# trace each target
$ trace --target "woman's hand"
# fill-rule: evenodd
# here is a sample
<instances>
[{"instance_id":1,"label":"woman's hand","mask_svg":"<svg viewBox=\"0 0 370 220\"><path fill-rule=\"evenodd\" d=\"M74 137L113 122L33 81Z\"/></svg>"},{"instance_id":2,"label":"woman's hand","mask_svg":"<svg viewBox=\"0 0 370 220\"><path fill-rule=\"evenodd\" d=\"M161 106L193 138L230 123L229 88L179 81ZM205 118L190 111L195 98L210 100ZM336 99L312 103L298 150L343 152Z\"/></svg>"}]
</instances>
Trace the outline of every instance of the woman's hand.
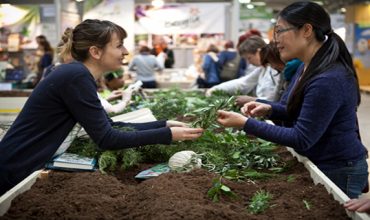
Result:
<instances>
[{"instance_id":1,"label":"woman's hand","mask_svg":"<svg viewBox=\"0 0 370 220\"><path fill-rule=\"evenodd\" d=\"M112 91L110 95L107 97L107 101L112 101L121 97L123 93L123 91L121 90L116 90Z\"/></svg>"},{"instance_id":2,"label":"woman's hand","mask_svg":"<svg viewBox=\"0 0 370 220\"><path fill-rule=\"evenodd\" d=\"M243 105L252 101L256 101L257 98L255 97L244 95L242 96L237 96L235 102L235 104L239 106L243 106Z\"/></svg>"},{"instance_id":3,"label":"woman's hand","mask_svg":"<svg viewBox=\"0 0 370 220\"><path fill-rule=\"evenodd\" d=\"M188 124L181 122L177 121L169 120L166 122L166 127L189 127Z\"/></svg>"},{"instance_id":4,"label":"woman's hand","mask_svg":"<svg viewBox=\"0 0 370 220\"><path fill-rule=\"evenodd\" d=\"M350 211L352 211L365 212L370 213L370 199L366 198L362 198L358 199L352 199L346 202L343 206Z\"/></svg>"},{"instance_id":5,"label":"woman's hand","mask_svg":"<svg viewBox=\"0 0 370 220\"><path fill-rule=\"evenodd\" d=\"M217 122L226 127L243 128L248 118L238 113L225 111L221 110L218 110L217 113Z\"/></svg>"},{"instance_id":6,"label":"woman's hand","mask_svg":"<svg viewBox=\"0 0 370 220\"><path fill-rule=\"evenodd\" d=\"M127 90L122 91L122 101L124 101L128 103L131 99L133 91L134 90L129 89L125 89Z\"/></svg>"},{"instance_id":7,"label":"woman's hand","mask_svg":"<svg viewBox=\"0 0 370 220\"><path fill-rule=\"evenodd\" d=\"M216 90L213 88L209 88L208 90L207 88L205 95L208 97L212 95L212 93Z\"/></svg>"},{"instance_id":8,"label":"woman's hand","mask_svg":"<svg viewBox=\"0 0 370 220\"><path fill-rule=\"evenodd\" d=\"M203 129L199 128L194 128L176 127L170 127L170 128L172 135L172 139L173 141L192 140L198 138L202 135L203 131Z\"/></svg>"},{"instance_id":9,"label":"woman's hand","mask_svg":"<svg viewBox=\"0 0 370 220\"><path fill-rule=\"evenodd\" d=\"M246 116L249 117L259 117L266 116L270 114L271 114L272 108L272 106L268 104L251 101L253 102L246 103L241 109L241 113Z\"/></svg>"}]
</instances>

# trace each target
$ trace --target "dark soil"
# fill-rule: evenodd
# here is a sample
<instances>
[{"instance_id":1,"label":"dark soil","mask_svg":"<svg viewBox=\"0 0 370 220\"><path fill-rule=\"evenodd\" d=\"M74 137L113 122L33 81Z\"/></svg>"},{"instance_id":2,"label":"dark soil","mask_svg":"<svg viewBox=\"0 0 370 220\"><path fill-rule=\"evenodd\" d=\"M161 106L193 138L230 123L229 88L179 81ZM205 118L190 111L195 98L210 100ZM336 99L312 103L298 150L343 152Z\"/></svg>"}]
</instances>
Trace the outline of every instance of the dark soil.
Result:
<instances>
[{"instance_id":1,"label":"dark soil","mask_svg":"<svg viewBox=\"0 0 370 220\"><path fill-rule=\"evenodd\" d=\"M171 219L205 219L209 220L222 219L228 219L232 220L243 219L330 219L348 219L343 207L330 196L322 185L315 186L305 168L290 156L289 152L281 152L280 155L292 164L292 169L274 178L263 181L256 181L234 182L225 180L224 184L228 185L238 196L236 200L223 196L220 202L214 203L207 196L207 191L212 187L212 181L217 175L202 169L195 170L191 172L182 174L174 173L168 173L155 178L139 182L133 178L138 172L152 165L144 164L125 172L117 172L112 175L104 175L99 172L70 173L66 172L52 172L47 179L39 179L31 189L13 200L13 204L7 214L0 219L158 219L162 220ZM250 214L247 209L250 200L254 193L261 188L273 195L270 207L264 213L256 215ZM293 181L287 181L289 174L295 177ZM311 205L309 210L305 205L303 199Z\"/></svg>"}]
</instances>

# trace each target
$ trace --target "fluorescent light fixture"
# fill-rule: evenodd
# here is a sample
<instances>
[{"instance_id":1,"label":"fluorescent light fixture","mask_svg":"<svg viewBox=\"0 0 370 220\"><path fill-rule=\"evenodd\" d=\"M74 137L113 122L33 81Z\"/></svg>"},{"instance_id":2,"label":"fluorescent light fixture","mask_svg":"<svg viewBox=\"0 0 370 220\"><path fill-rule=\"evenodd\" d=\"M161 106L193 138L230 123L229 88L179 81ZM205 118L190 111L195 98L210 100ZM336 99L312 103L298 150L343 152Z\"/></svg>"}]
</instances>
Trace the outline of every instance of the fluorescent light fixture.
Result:
<instances>
[{"instance_id":1,"label":"fluorescent light fixture","mask_svg":"<svg viewBox=\"0 0 370 220\"><path fill-rule=\"evenodd\" d=\"M163 6L164 5L164 1L162 0L152 0L152 3L151 3L154 7L158 7L159 8Z\"/></svg>"},{"instance_id":2,"label":"fluorescent light fixture","mask_svg":"<svg viewBox=\"0 0 370 220\"><path fill-rule=\"evenodd\" d=\"M264 2L253 2L253 5L258 6L266 6L266 3Z\"/></svg>"}]
</instances>

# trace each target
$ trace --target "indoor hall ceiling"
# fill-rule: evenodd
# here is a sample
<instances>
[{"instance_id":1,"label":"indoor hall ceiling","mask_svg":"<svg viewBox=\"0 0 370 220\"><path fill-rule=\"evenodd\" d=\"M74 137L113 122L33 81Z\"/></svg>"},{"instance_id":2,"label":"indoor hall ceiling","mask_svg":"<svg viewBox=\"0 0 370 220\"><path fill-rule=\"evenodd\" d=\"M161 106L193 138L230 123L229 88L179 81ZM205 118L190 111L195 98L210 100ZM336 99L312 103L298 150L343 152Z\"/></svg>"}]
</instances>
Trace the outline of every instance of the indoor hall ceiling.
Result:
<instances>
[{"instance_id":1,"label":"indoor hall ceiling","mask_svg":"<svg viewBox=\"0 0 370 220\"><path fill-rule=\"evenodd\" d=\"M353 4L360 3L370 2L370 0L322 0L317 2L322 2L323 6L329 11L331 12L335 12L341 8L345 6ZM251 3L256 2L262 2L266 3L267 6L272 8L275 12L280 10L289 4L296 1L292 0L251 0ZM0 3L19 4L44 4L48 3L50 4L54 3L54 0L0 0ZM189 2L193 3L200 2L233 2L233 0L163 0L167 3L185 3ZM152 1L150 0L135 0L136 3L149 3ZM126 0L122 0L120 1L124 1ZM84 0L87 1L89 0Z\"/></svg>"},{"instance_id":2,"label":"indoor hall ceiling","mask_svg":"<svg viewBox=\"0 0 370 220\"><path fill-rule=\"evenodd\" d=\"M353 4L360 3L370 2L369 0L324 0L320 1L316 1L318 2L322 2L323 6L329 11L331 12L335 12L341 8L345 6ZM280 10L291 3L296 2L295 0L251 0L251 3L256 2L262 2L266 3L267 6L271 8L275 11L279 11ZM193 3L198 2L233 2L233 0L163 0L167 3L185 3L189 2ZM150 0L135 0L136 3L149 3L152 1Z\"/></svg>"}]
</instances>

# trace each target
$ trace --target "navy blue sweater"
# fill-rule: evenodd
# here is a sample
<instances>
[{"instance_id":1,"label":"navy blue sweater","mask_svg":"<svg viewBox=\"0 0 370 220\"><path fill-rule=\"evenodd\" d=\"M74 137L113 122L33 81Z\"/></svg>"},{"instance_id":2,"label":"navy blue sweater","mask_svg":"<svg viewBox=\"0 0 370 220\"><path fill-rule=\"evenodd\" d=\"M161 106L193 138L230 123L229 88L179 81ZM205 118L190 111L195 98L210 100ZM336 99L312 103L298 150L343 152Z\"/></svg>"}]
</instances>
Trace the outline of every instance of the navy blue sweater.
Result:
<instances>
[{"instance_id":1,"label":"navy blue sweater","mask_svg":"<svg viewBox=\"0 0 370 220\"><path fill-rule=\"evenodd\" d=\"M166 121L160 121L145 123L114 123L107 115L100 103L97 93L97 87L94 78L88 70L82 63L74 62L74 63L61 65L54 69L54 73L43 80L34 90L17 118L3 139L0 143L0 191L6 189L15 185L34 171L44 167L45 163L50 160L56 151L73 127L78 121L93 140L102 149L118 149L153 144L170 144L172 137L170 129L166 127ZM130 126L136 128L138 131L125 132L114 129L113 126Z\"/></svg>"},{"instance_id":2,"label":"navy blue sweater","mask_svg":"<svg viewBox=\"0 0 370 220\"><path fill-rule=\"evenodd\" d=\"M338 64L312 79L305 88L304 93L304 97L299 116L294 119L294 125L291 127L281 127L272 125L250 118L247 121L244 127L245 132L265 139L280 144L294 148L299 153L307 157L318 166L321 170L329 170L343 167L346 161L355 161L365 157L367 152L360 140L358 136L358 127L356 123L357 117L356 113L357 105L357 94L355 78L345 73L345 69L342 65ZM272 118L282 120L287 120L289 119L286 109L286 101L289 93L298 79L300 74L297 73L282 101L283 102L272 104Z\"/></svg>"}]
</instances>

